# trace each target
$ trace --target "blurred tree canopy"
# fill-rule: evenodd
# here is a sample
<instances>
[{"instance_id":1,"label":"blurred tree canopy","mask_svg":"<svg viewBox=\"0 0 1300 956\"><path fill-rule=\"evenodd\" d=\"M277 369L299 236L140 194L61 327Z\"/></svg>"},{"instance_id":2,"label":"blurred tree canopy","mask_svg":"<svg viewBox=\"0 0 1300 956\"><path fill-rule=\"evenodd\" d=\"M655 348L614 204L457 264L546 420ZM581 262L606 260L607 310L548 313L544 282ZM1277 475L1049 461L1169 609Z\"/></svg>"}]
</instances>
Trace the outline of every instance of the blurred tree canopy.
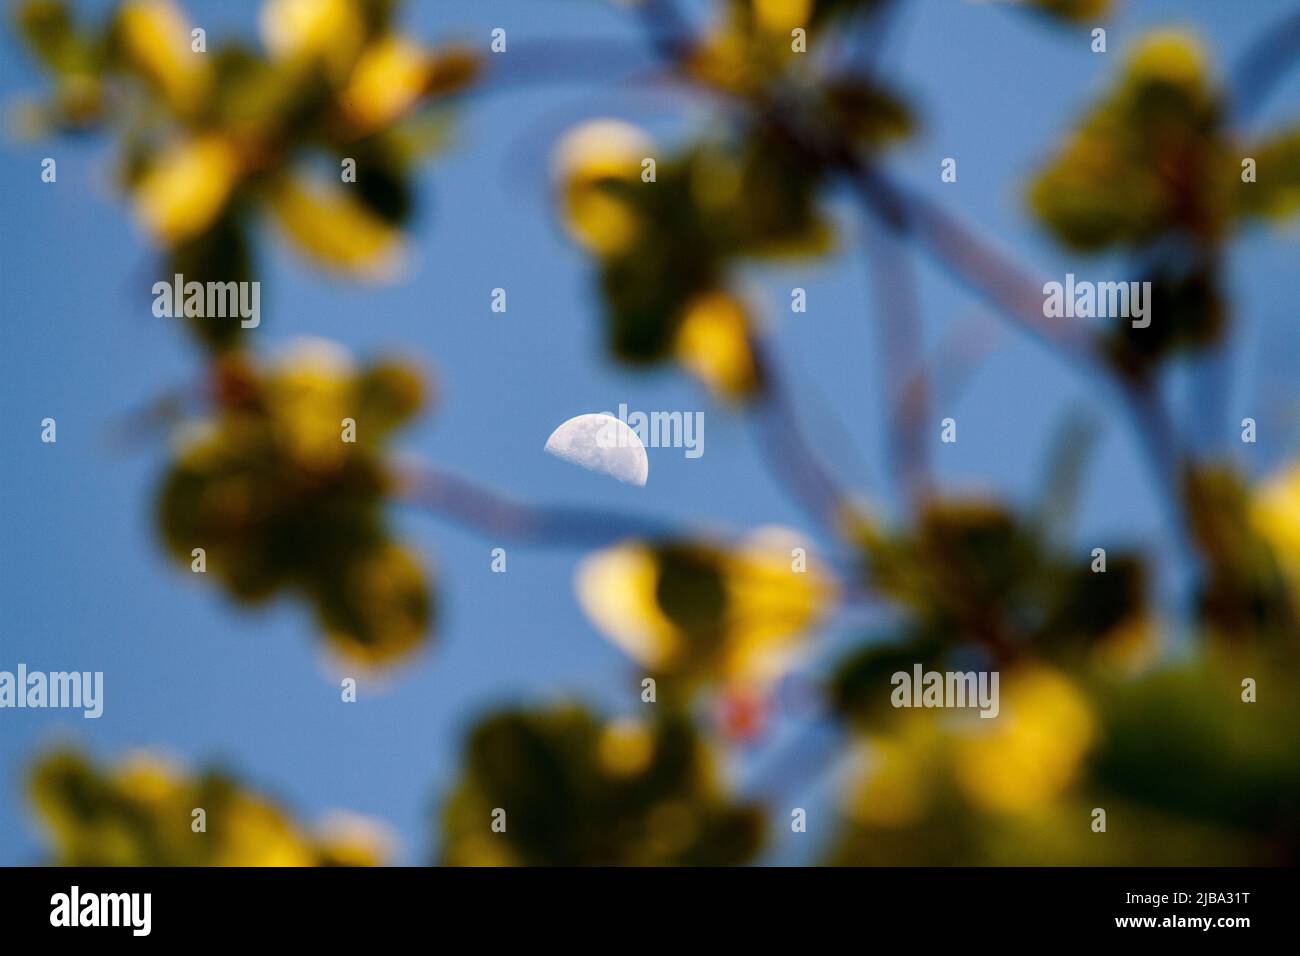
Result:
<instances>
[{"instance_id":1,"label":"blurred tree canopy","mask_svg":"<svg viewBox=\"0 0 1300 956\"><path fill-rule=\"evenodd\" d=\"M309 343L280 364L266 369L228 353L217 364L223 398L215 418L190 429L160 492L160 526L167 545L182 562L191 561L193 543L203 541L208 568L235 599L259 603L284 590L297 591L311 603L323 633L335 649L364 662L380 663L401 657L419 645L433 617L432 600L419 557L393 541L385 526L384 498L394 484L380 454L391 431L418 410L424 386L419 370L400 362L381 362L359 370L331 343ZM356 441L340 440L348 418L356 431Z\"/></svg>"},{"instance_id":2,"label":"blurred tree canopy","mask_svg":"<svg viewBox=\"0 0 1300 956\"><path fill-rule=\"evenodd\" d=\"M1238 104L1269 91L1232 88L1193 34L1166 29L1131 41L1110 84L1026 185L1027 210L1066 251L1117 258L1126 277L1153 283L1149 328L1121 320L1086 337L1075 359L1134 425L1196 584L1190 607L1172 608L1157 595L1153 548L1081 556L1067 526L1086 456L1067 430L1039 510L919 486L900 515L869 508L800 453L799 426L740 271L768 261L824 259L839 243L827 199L847 192L904 247L878 282L907 284L912 256L934 259L1018 328L1042 331L1033 272L994 253L982 234L893 183L888 150L921 127L916 111L871 62L903 0L717 0L703 23L666 0L645 0L637 11L657 73L709 107L711 121L666 148L630 122L592 117L556 145L554 204L568 235L588 256L608 356L630 369L676 362L719 400L776 423L769 462L816 521L821 553L791 558L809 536L775 528L739 534L634 534L583 559L575 583L581 609L657 689L652 719L603 716L578 704L510 708L483 715L467 734L460 776L439 808L438 861L449 864L736 864L754 861L788 811L777 793L741 798L724 771L727 751L781 708L779 681L804 666L839 612L867 605L883 613L807 672L823 707L809 723L840 731L841 827L818 851L826 863L1281 863L1300 857L1300 661L1300 461L1265 476L1185 446L1159 386L1182 362L1223 348L1238 316L1222 273L1227 248L1244 231L1300 213L1300 125L1263 132L1238 128ZM202 57L191 53L190 20L171 0L126 0L92 23L61 0L22 0L14 20L50 79L47 95L23 114L31 135L103 133L118 145L118 185L158 251L160 275L229 283L258 276L261 227L271 223L316 267L372 283L393 277L420 205L410 175L447 137L451 102L490 93L487 57L460 44L427 45L401 32L393 0L265 0L258 19L261 47L217 38ZM407 489L388 446L431 389L406 360L355 361L327 342L268 359L238 323L190 315L202 409L184 422L157 496L160 537L180 565L201 545L220 589L242 604L290 595L308 603L331 650L377 666L398 666L425 644L437 602L425 560L390 535L385 509ZM60 751L37 762L30 789L57 862L125 864L380 863L372 844L316 836L219 771L193 777L147 759L104 770ZM998 719L888 707L891 674L912 667L1000 671L1005 694ZM1010 15L1079 40L1111 10L1108 0L1034 0L1009 6ZM538 527L530 507L449 485L436 500L444 516L500 531L506 518ZM920 318L900 294L871 312L886 348L917 339ZM716 718L719 704L754 708L742 734ZM196 806L224 822L199 838L188 828ZM926 388L920 379L881 407L904 408ZM1088 827L1095 807L1108 810L1108 839Z\"/></svg>"},{"instance_id":3,"label":"blurred tree canopy","mask_svg":"<svg viewBox=\"0 0 1300 956\"><path fill-rule=\"evenodd\" d=\"M283 866L380 865L387 856L384 833L378 825L358 817L342 816L318 831L306 829L270 799L216 769L194 775L151 753L134 753L112 768L99 768L77 751L60 749L46 754L32 769L29 782L30 800L51 835L52 864L64 866Z\"/></svg>"},{"instance_id":4,"label":"blurred tree canopy","mask_svg":"<svg viewBox=\"0 0 1300 956\"><path fill-rule=\"evenodd\" d=\"M1228 108L1202 49L1190 36L1172 31L1147 37L1130 56L1116 88L1088 113L1062 150L1030 185L1030 202L1036 214L1064 245L1085 252L1099 252L1118 247L1146 254L1148 276L1154 284L1152 308L1173 317L1153 333L1119 321L1109 346L1116 362L1130 374L1150 375L1153 362L1176 350L1201 348L1219 342L1227 329L1227 309L1223 299L1220 249L1233 232L1257 217L1282 217L1294 212L1300 197L1300 126L1253 141L1239 141L1227 127ZM1243 181L1241 156L1267 164L1267 181Z\"/></svg>"},{"instance_id":5,"label":"blurred tree canopy","mask_svg":"<svg viewBox=\"0 0 1300 956\"><path fill-rule=\"evenodd\" d=\"M747 862L759 847L762 821L757 807L731 804L721 792L708 753L688 721L676 717L653 723L626 720L603 721L579 707L567 706L543 710L498 712L478 723L467 738L462 779L443 807L441 863L458 865L726 865ZM499 833L484 826L498 807L505 811Z\"/></svg>"}]
</instances>

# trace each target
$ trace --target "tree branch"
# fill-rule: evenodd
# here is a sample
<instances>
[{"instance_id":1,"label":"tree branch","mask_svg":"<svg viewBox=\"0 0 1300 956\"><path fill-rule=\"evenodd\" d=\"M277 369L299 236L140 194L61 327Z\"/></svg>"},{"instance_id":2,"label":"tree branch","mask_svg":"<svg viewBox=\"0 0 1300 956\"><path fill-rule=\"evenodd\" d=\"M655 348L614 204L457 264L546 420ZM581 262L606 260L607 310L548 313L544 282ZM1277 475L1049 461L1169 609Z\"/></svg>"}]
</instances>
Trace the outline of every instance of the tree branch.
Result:
<instances>
[{"instance_id":1,"label":"tree branch","mask_svg":"<svg viewBox=\"0 0 1300 956\"><path fill-rule=\"evenodd\" d=\"M1233 116L1238 123L1247 122L1261 109L1279 82L1300 57L1300 10L1295 10L1262 31L1237 60L1230 73L1233 99Z\"/></svg>"},{"instance_id":2,"label":"tree branch","mask_svg":"<svg viewBox=\"0 0 1300 956\"><path fill-rule=\"evenodd\" d=\"M393 497L400 503L432 512L477 533L523 545L586 548L608 545L630 537L653 539L680 537L685 533L667 522L652 518L626 515L622 512L529 504L481 486L467 479L429 465L407 462L397 467L398 481Z\"/></svg>"},{"instance_id":3,"label":"tree branch","mask_svg":"<svg viewBox=\"0 0 1300 956\"><path fill-rule=\"evenodd\" d=\"M880 368L886 407L887 456L895 493L913 506L927 495L931 485L926 440L926 426L930 413L929 391L922 349L922 330L917 290L910 257L901 246L901 240L909 231L905 225L899 228L903 235L876 235L869 241L868 256L878 307L877 329L880 346Z\"/></svg>"},{"instance_id":4,"label":"tree branch","mask_svg":"<svg viewBox=\"0 0 1300 956\"><path fill-rule=\"evenodd\" d=\"M621 83L641 79L636 70L649 70L657 65L657 61L647 55L642 44L602 38L579 40L567 38L556 38L543 41L512 41L509 55L491 58L481 83L466 90L465 94L472 95L476 89L486 93L515 89L530 89L545 84L585 83L593 81L608 85L613 79Z\"/></svg>"},{"instance_id":5,"label":"tree branch","mask_svg":"<svg viewBox=\"0 0 1300 956\"><path fill-rule=\"evenodd\" d=\"M756 420L762 433L760 449L770 470L818 524L837 537L842 534L844 518L853 505L852 494L838 482L825 466L815 448L805 435L781 370L767 341L756 336L751 339L751 346L764 388L755 410Z\"/></svg>"},{"instance_id":6,"label":"tree branch","mask_svg":"<svg viewBox=\"0 0 1300 956\"><path fill-rule=\"evenodd\" d=\"M1021 268L957 218L935 204L897 184L868 162L850 159L847 172L858 195L885 225L899 234L913 236L939 266L1038 341L1049 345L1068 361L1094 372L1100 368L1090 336L1080 332L1078 326L1052 321L1043 315L1043 283Z\"/></svg>"}]
</instances>

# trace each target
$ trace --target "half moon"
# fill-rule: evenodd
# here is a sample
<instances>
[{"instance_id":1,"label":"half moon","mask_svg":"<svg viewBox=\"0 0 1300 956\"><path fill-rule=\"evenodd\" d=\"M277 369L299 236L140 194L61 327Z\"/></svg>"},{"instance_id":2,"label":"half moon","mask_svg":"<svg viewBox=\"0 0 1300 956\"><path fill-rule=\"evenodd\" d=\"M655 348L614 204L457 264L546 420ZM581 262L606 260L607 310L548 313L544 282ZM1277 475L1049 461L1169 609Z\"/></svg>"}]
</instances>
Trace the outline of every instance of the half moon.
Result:
<instances>
[{"instance_id":1,"label":"half moon","mask_svg":"<svg viewBox=\"0 0 1300 956\"><path fill-rule=\"evenodd\" d=\"M545 445L545 451L554 456L592 471L607 474L623 482L641 486L647 483L649 463L645 448L635 431L622 420L606 414L588 413L569 419L553 431Z\"/></svg>"}]
</instances>

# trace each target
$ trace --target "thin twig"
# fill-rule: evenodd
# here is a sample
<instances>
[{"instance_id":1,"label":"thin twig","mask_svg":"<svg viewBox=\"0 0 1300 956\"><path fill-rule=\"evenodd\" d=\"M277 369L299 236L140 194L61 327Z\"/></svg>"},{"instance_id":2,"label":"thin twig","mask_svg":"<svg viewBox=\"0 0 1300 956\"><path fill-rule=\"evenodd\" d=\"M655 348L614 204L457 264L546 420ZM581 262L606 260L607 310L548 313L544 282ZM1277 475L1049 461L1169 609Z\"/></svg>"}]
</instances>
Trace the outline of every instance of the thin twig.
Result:
<instances>
[{"instance_id":1,"label":"thin twig","mask_svg":"<svg viewBox=\"0 0 1300 956\"><path fill-rule=\"evenodd\" d=\"M916 193L903 188L866 161L857 160L848 170L853 186L868 208L890 228L916 237L921 248L930 253L938 265L1037 340L1048 344L1067 360L1095 372L1099 367L1091 337L1072 325L1050 320L1043 314L1043 284L955 216Z\"/></svg>"},{"instance_id":2,"label":"thin twig","mask_svg":"<svg viewBox=\"0 0 1300 956\"><path fill-rule=\"evenodd\" d=\"M1053 348L1074 369L1106 384L1126 405L1157 491L1163 496L1180 488L1183 457L1180 437L1163 399L1152 383L1136 383L1124 377L1102 359L1091 336L1079 332L1077 327L1048 320L1043 313L1042 285L954 217L933 204L890 183L884 176L864 165L857 182L864 200L887 223L897 222L905 213L922 247L959 280L1029 335ZM1171 531L1181 546L1186 544L1187 517L1183 497L1175 492Z\"/></svg>"},{"instance_id":3,"label":"thin twig","mask_svg":"<svg viewBox=\"0 0 1300 956\"><path fill-rule=\"evenodd\" d=\"M641 0L637 8L647 37L653 50L662 60L678 67L687 60L696 47L696 41L688 20L673 0Z\"/></svg>"},{"instance_id":4,"label":"thin twig","mask_svg":"<svg viewBox=\"0 0 1300 956\"><path fill-rule=\"evenodd\" d=\"M1166 492L1180 472L1182 460L1176 430L1158 392L1152 386L1136 387L1105 361L1096 347L1096 337L1075 325L1053 321L1043 314L1043 285L959 219L926 198L894 182L849 143L834 135L815 134L796 118L786 116L770 102L753 103L741 100L738 104L809 156L844 174L870 212L895 233L914 239L944 269L1036 340L1045 343L1077 370L1103 381L1125 400L1159 490ZM695 44L673 0L648 0L641 8L654 50L679 71ZM815 472L792 475L792 485L824 513L828 493ZM1269 59L1277 59L1290 49L1291 40L1270 51ZM1289 36L1289 26L1280 31Z\"/></svg>"},{"instance_id":5,"label":"thin twig","mask_svg":"<svg viewBox=\"0 0 1300 956\"><path fill-rule=\"evenodd\" d=\"M765 387L755 409L756 421L761 430L760 449L770 470L819 525L837 536L842 535L844 519L852 506L853 496L831 473L805 435L781 370L766 340L755 336L750 343Z\"/></svg>"},{"instance_id":6,"label":"thin twig","mask_svg":"<svg viewBox=\"0 0 1300 956\"><path fill-rule=\"evenodd\" d=\"M520 546L587 549L606 546L631 539L666 541L702 536L699 529L693 529L659 518L598 509L531 504L503 494L448 471L408 458L396 467L396 486L391 494L392 501L432 513L480 535ZM836 587L860 605L865 597L855 590L854 556L826 552L828 571L836 581ZM704 533L717 538L716 529Z\"/></svg>"},{"instance_id":7,"label":"thin twig","mask_svg":"<svg viewBox=\"0 0 1300 956\"><path fill-rule=\"evenodd\" d=\"M929 492L930 480L925 425L929 417L929 392L922 351L922 332L918 298L911 260L900 244L907 232L901 227L902 235L886 234L871 238L868 250L878 312L876 324L880 345L879 365L886 405L887 455L895 493L914 507Z\"/></svg>"},{"instance_id":8,"label":"thin twig","mask_svg":"<svg viewBox=\"0 0 1300 956\"><path fill-rule=\"evenodd\" d=\"M430 511L478 533L525 545L585 548L610 544L628 538L664 539L683 536L683 530L661 519L636 516L614 511L529 504L484 487L450 472L424 464L407 463L400 467L394 497L398 502Z\"/></svg>"},{"instance_id":9,"label":"thin twig","mask_svg":"<svg viewBox=\"0 0 1300 956\"><path fill-rule=\"evenodd\" d=\"M531 89L544 85L597 82L625 84L646 81L657 61L647 55L642 44L602 38L581 39L554 38L546 40L512 41L508 55L490 58L482 82L459 95L472 95L476 92L493 93L509 90Z\"/></svg>"},{"instance_id":10,"label":"thin twig","mask_svg":"<svg viewBox=\"0 0 1300 956\"><path fill-rule=\"evenodd\" d=\"M1234 120L1240 124L1248 121L1260 110L1285 74L1300 58L1300 9L1296 9L1262 31L1237 60L1231 72L1231 84Z\"/></svg>"}]
</instances>

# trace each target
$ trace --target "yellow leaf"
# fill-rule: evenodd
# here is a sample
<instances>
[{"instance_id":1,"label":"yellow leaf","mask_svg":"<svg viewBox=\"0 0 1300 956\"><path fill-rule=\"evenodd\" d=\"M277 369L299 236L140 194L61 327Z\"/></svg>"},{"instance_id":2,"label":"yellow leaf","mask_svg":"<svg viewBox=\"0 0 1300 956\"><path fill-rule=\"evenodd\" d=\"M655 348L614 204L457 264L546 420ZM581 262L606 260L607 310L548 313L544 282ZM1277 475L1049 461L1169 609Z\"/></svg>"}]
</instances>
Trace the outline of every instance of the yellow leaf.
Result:
<instances>
[{"instance_id":1,"label":"yellow leaf","mask_svg":"<svg viewBox=\"0 0 1300 956\"><path fill-rule=\"evenodd\" d=\"M351 446L340 440L341 420L356 412L354 383L356 371L348 353L330 341L311 339L296 344L288 357L267 379L265 394L270 428L276 440L292 459L308 468L322 470L339 463L350 454Z\"/></svg>"},{"instance_id":2,"label":"yellow leaf","mask_svg":"<svg viewBox=\"0 0 1300 956\"><path fill-rule=\"evenodd\" d=\"M742 304L726 293L714 292L696 298L687 305L676 339L676 353L680 362L719 396L731 400L742 399L753 394L758 387L758 373L749 340L749 322Z\"/></svg>"},{"instance_id":3,"label":"yellow leaf","mask_svg":"<svg viewBox=\"0 0 1300 956\"><path fill-rule=\"evenodd\" d=\"M375 215L351 196L338 190L306 186L289 175L277 180L269 194L270 205L280 225L300 248L321 263L353 274L379 278L390 278L396 270L401 249L401 235L399 231Z\"/></svg>"},{"instance_id":4,"label":"yellow leaf","mask_svg":"<svg viewBox=\"0 0 1300 956\"><path fill-rule=\"evenodd\" d=\"M271 804L251 794L240 794L226 810L221 821L222 837L217 855L211 860L215 866L294 867L312 866L315 855L306 837Z\"/></svg>"},{"instance_id":5,"label":"yellow leaf","mask_svg":"<svg viewBox=\"0 0 1300 956\"><path fill-rule=\"evenodd\" d=\"M190 27L180 10L168 0L129 0L120 10L118 20L119 35L128 60L158 88L176 111L184 115L194 115L205 105L213 81L206 56L191 52Z\"/></svg>"},{"instance_id":6,"label":"yellow leaf","mask_svg":"<svg viewBox=\"0 0 1300 956\"><path fill-rule=\"evenodd\" d=\"M959 785L975 803L988 810L1013 814L1032 812L1059 795L1076 779L1095 732L1095 722L1089 705L1077 687L1063 675L1047 668L1037 667L1005 672L1000 683L1001 701L999 717L977 723L991 723L991 728L978 727L957 742L955 772Z\"/></svg>"},{"instance_id":7,"label":"yellow leaf","mask_svg":"<svg viewBox=\"0 0 1300 956\"><path fill-rule=\"evenodd\" d=\"M794 551L800 547L807 549L807 539L788 529L774 527L759 529L746 537L732 556L724 578L727 595L727 626L733 637L725 646L724 671L742 681L764 681L776 678L788 667L789 659L808 629L814 626L835 594L833 582L809 563L802 572L794 569ZM805 554L804 562L812 562Z\"/></svg>"},{"instance_id":8,"label":"yellow leaf","mask_svg":"<svg viewBox=\"0 0 1300 956\"><path fill-rule=\"evenodd\" d=\"M165 151L154 166L146 173L138 185L135 194L136 212L146 227L162 242L171 245L196 236L208 228L222 212L241 173L241 161L237 150L228 140L218 134L207 134L178 144Z\"/></svg>"},{"instance_id":9,"label":"yellow leaf","mask_svg":"<svg viewBox=\"0 0 1300 956\"><path fill-rule=\"evenodd\" d=\"M295 59L324 62L334 79L343 79L354 64L364 39L364 22L356 0L267 0L262 8L259 20L261 35L267 48L276 59Z\"/></svg>"},{"instance_id":10,"label":"yellow leaf","mask_svg":"<svg viewBox=\"0 0 1300 956\"><path fill-rule=\"evenodd\" d=\"M1129 74L1132 80L1143 81L1155 80L1184 87L1199 95L1205 84L1208 68L1203 50L1195 38L1183 30L1169 29L1155 32L1145 37L1129 61Z\"/></svg>"},{"instance_id":11,"label":"yellow leaf","mask_svg":"<svg viewBox=\"0 0 1300 956\"><path fill-rule=\"evenodd\" d=\"M682 649L682 643L675 627L658 605L655 595L659 571L653 552L648 546L638 543L628 543L601 551L582 560L575 577L578 601L594 625L629 655L652 670L666 670L672 667Z\"/></svg>"},{"instance_id":12,"label":"yellow leaf","mask_svg":"<svg viewBox=\"0 0 1300 956\"><path fill-rule=\"evenodd\" d=\"M760 28L767 32L775 34L787 34L796 27L807 27L813 9L813 0L752 0L752 6L755 19Z\"/></svg>"},{"instance_id":13,"label":"yellow leaf","mask_svg":"<svg viewBox=\"0 0 1300 956\"><path fill-rule=\"evenodd\" d=\"M803 540L787 529L771 528L753 533L731 550L704 545L692 546L692 559L718 574L724 597L718 620L704 608L677 608L677 617L670 614L663 601L702 600L701 595L676 596L664 593L665 561L672 562L667 551L641 542L625 543L590 556L581 563L575 580L579 603L594 625L628 654L652 671L683 672L740 684L766 683L783 673L805 630L814 624L834 592L832 583L812 567L796 572L792 550Z\"/></svg>"},{"instance_id":14,"label":"yellow leaf","mask_svg":"<svg viewBox=\"0 0 1300 956\"><path fill-rule=\"evenodd\" d=\"M1250 522L1256 534L1270 545L1300 607L1300 464L1292 464L1287 469L1268 479L1256 491L1250 504Z\"/></svg>"},{"instance_id":15,"label":"yellow leaf","mask_svg":"<svg viewBox=\"0 0 1300 956\"><path fill-rule=\"evenodd\" d=\"M619 197L606 187L611 182L638 183L643 159L653 155L653 143L649 136L635 126L618 120L600 119L583 124L569 133L556 148L553 161L553 172L562 194L564 224L571 237L589 251L602 256L612 256L628 250L635 242L640 230L639 217L635 208L627 199Z\"/></svg>"},{"instance_id":16,"label":"yellow leaf","mask_svg":"<svg viewBox=\"0 0 1300 956\"><path fill-rule=\"evenodd\" d=\"M387 125L407 112L427 90L434 75L435 61L427 52L404 38L389 36L376 41L363 51L340 98L342 110L360 133L370 132Z\"/></svg>"}]
</instances>

